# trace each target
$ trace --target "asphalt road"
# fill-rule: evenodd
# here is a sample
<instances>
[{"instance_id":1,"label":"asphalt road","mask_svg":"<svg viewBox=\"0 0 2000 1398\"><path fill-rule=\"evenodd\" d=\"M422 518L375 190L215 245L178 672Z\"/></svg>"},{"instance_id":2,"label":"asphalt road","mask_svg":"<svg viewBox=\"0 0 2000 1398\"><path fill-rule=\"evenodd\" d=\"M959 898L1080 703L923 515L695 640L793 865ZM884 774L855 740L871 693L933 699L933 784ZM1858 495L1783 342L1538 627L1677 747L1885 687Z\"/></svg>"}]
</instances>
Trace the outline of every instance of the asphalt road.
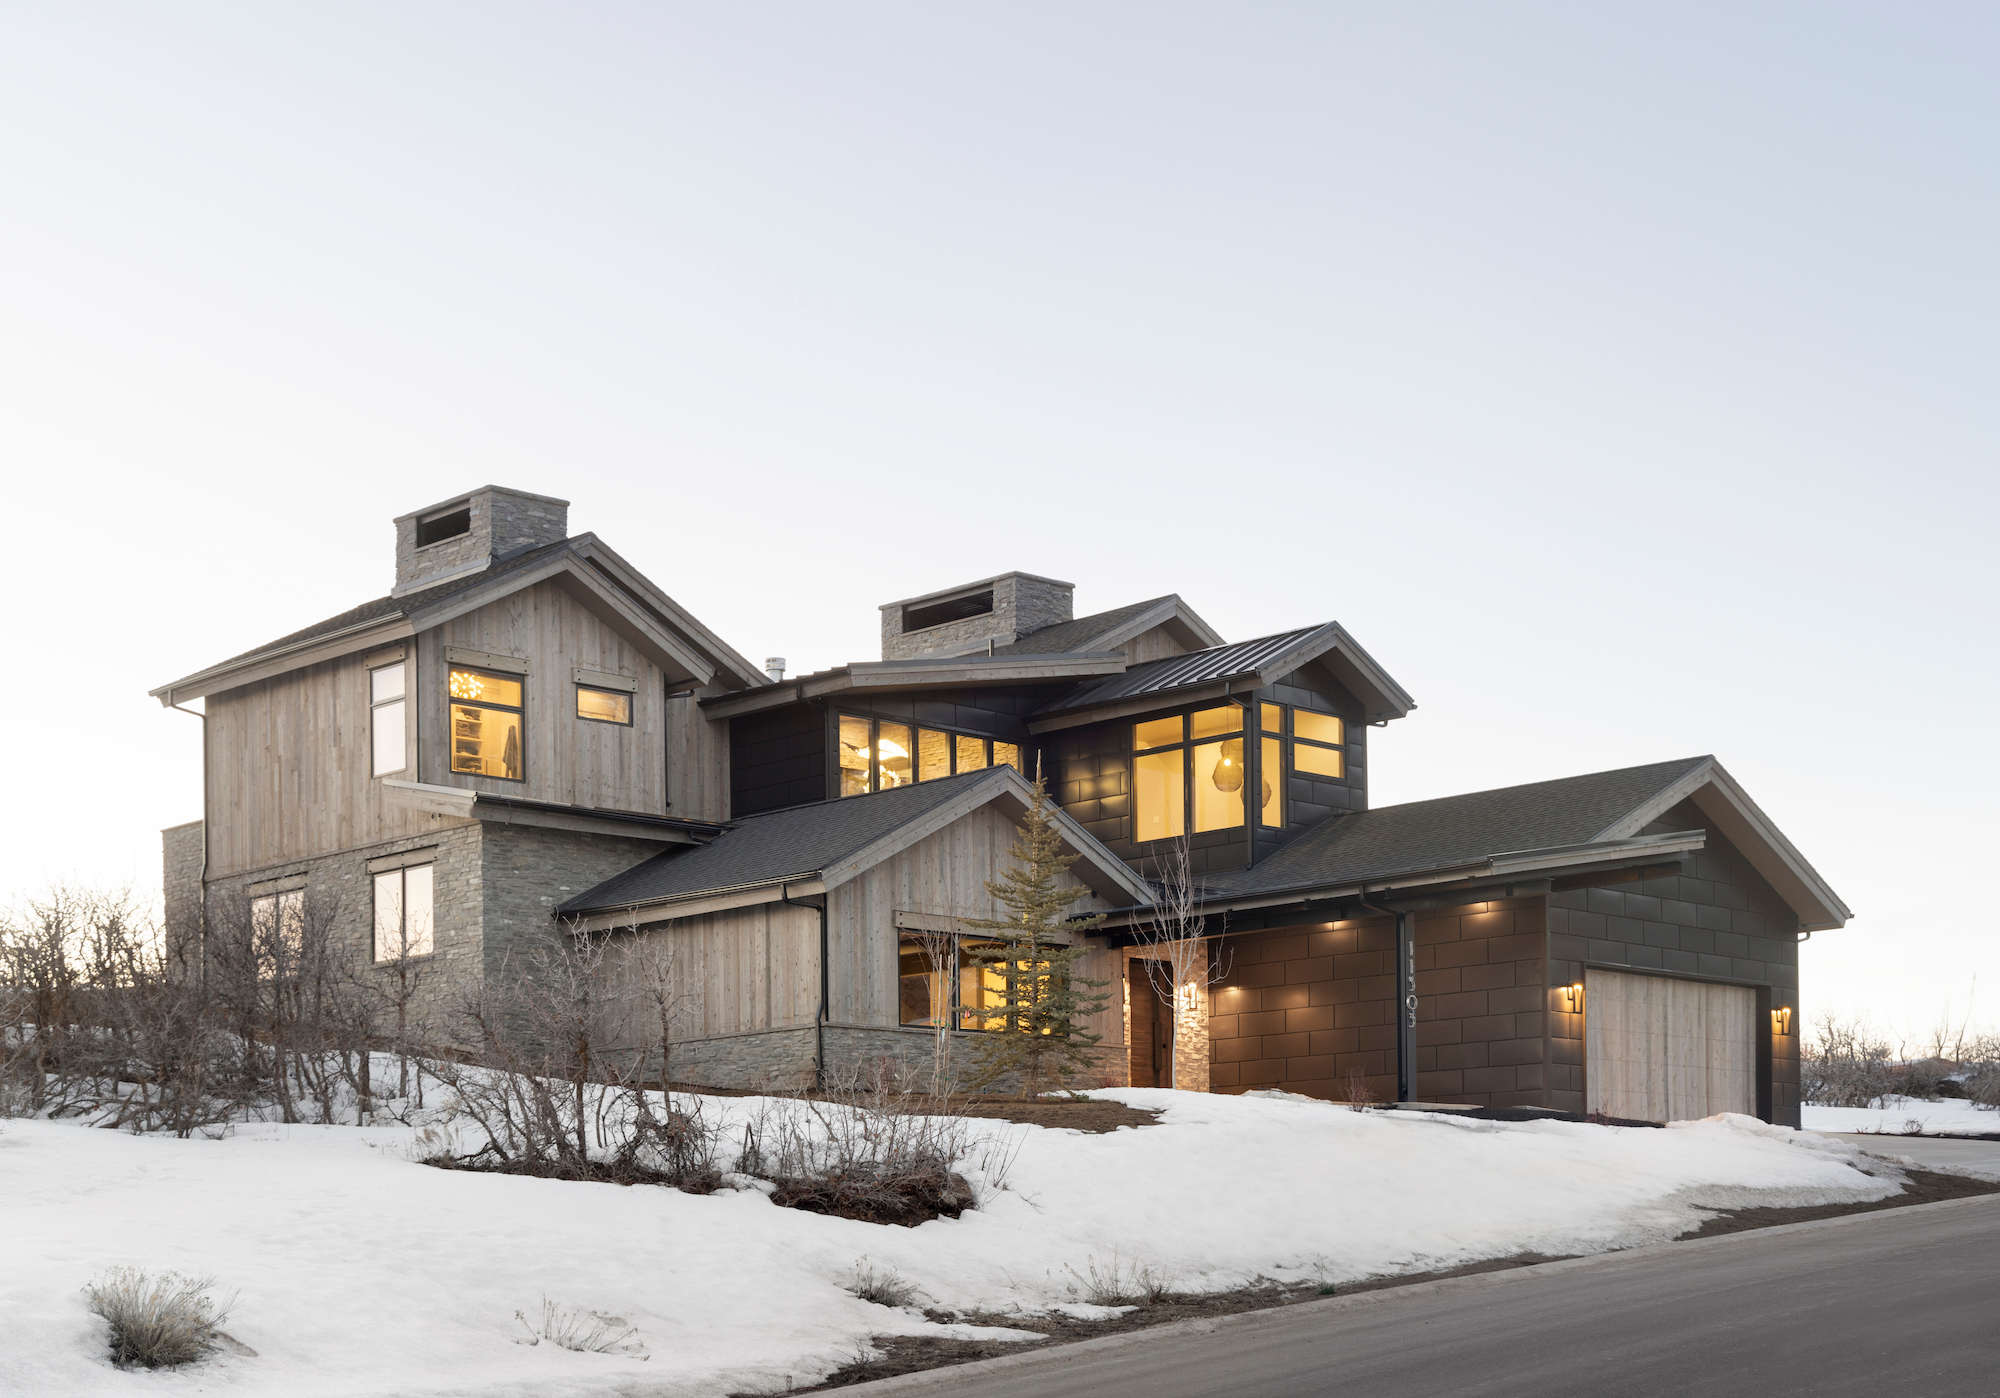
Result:
<instances>
[{"instance_id":1,"label":"asphalt road","mask_svg":"<svg viewBox=\"0 0 2000 1398\"><path fill-rule=\"evenodd\" d=\"M954 1398L1285 1398L1338 1393L1364 1398L1513 1395L1553 1398L1622 1395L1868 1395L1872 1398L2000 1395L2000 1195L1952 1205L1864 1215L1836 1226L1678 1245L1572 1267L1534 1268L1482 1278L1479 1285L1382 1292L1344 1307L1307 1304L1251 1326L1204 1335L1156 1337L1115 1349L1054 1351L1033 1363L981 1375L945 1370L851 1390L949 1388Z\"/></svg>"}]
</instances>

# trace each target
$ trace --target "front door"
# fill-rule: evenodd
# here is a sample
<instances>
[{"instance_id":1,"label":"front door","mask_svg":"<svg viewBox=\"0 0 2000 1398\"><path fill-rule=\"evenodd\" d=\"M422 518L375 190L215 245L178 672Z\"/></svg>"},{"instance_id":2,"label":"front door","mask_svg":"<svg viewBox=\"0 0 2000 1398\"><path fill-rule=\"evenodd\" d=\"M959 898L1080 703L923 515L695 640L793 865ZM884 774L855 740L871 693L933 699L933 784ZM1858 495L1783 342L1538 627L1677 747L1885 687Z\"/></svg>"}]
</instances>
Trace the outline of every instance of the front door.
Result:
<instances>
[{"instance_id":1,"label":"front door","mask_svg":"<svg viewBox=\"0 0 2000 1398\"><path fill-rule=\"evenodd\" d=\"M1129 1083L1135 1087L1167 1087L1172 1085L1173 1019L1170 1008L1154 987L1155 978L1165 984L1164 965L1155 962L1149 976L1147 960L1134 959L1127 962L1127 990L1129 1010Z\"/></svg>"},{"instance_id":2,"label":"front door","mask_svg":"<svg viewBox=\"0 0 2000 1398\"><path fill-rule=\"evenodd\" d=\"M1723 1112L1756 1114L1756 994L1751 988L1590 969L1585 984L1585 1064L1587 1109L1610 1116L1651 1121L1693 1120Z\"/></svg>"}]
</instances>

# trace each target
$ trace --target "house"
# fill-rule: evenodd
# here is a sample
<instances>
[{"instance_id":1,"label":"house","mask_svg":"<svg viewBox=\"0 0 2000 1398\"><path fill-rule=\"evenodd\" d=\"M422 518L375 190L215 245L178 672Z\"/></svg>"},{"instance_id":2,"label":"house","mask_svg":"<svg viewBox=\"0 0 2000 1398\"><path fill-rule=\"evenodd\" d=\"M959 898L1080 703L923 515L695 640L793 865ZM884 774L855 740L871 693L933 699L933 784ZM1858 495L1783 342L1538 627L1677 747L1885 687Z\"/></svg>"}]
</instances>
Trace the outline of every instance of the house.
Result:
<instances>
[{"instance_id":1,"label":"house","mask_svg":"<svg viewBox=\"0 0 2000 1398\"><path fill-rule=\"evenodd\" d=\"M169 919L185 927L254 909L317 907L357 967L424 971L434 994L493 973L530 939L598 930L620 947L671 946L691 1005L673 1075L718 1086L751 1085L880 1058L928 1063L940 1021L961 1040L989 987L963 951L969 922L998 914L984 883L1000 873L1038 771L1048 779L1082 912L1102 913L1084 968L1119 988L1096 1022L1104 1081L1204 1088L1557 1109L1663 1120L1729 1109L1797 1125L1797 943L1850 916L1838 897L1713 757L1696 757L1391 807L1368 802L1368 732L1409 715L1415 702L1336 621L1231 644L1176 595L1076 617L1070 583L1019 571L883 605L881 657L799 677L752 665L591 534L569 535L564 501L490 486L399 518L391 594L154 691L164 705L204 705L204 819L164 832ZM1179 841L1201 883L1209 982L1166 1004L1147 972L1160 855ZM956 974L931 975L925 949L954 939Z\"/></svg>"}]
</instances>

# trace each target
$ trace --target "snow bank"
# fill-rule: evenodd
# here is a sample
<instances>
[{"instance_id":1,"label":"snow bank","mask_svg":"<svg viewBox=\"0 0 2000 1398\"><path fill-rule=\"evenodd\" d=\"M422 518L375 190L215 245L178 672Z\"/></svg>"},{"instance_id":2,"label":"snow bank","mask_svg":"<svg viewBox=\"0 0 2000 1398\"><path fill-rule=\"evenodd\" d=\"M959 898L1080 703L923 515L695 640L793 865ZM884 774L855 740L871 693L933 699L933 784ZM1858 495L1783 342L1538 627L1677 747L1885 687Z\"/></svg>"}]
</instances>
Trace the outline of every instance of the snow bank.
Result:
<instances>
[{"instance_id":1,"label":"snow bank","mask_svg":"<svg viewBox=\"0 0 2000 1398\"><path fill-rule=\"evenodd\" d=\"M807 1384L851 1359L873 1333L993 1335L863 1303L842 1289L859 1259L900 1272L945 1310L1034 1311L1088 1301L1080 1276L1137 1264L1171 1273L1181 1289L1230 1289L1262 1278L1341 1281L1523 1252L1576 1253L1666 1240L1700 1223L1703 1208L1884 1198L1898 1185L1860 1172L1847 1145L1731 1116L1662 1131L1556 1123L1494 1124L1416 1113L1355 1113L1319 1102L1128 1089L1095 1095L1165 1112L1162 1126L1097 1135L980 1121L977 1131L1019 1141L1008 1185L967 1216L902 1230L780 1209L754 1188L710 1195L442 1171L409 1163L412 1129L253 1125L221 1141L142 1138L47 1121L0 1123L0 1233L9 1243L0 1273L0 1387L39 1395L224 1392L285 1395L725 1393ZM239 1299L226 1330L257 1355L223 1354L181 1373L122 1374L104 1359L103 1323L86 1311L79 1289L100 1270L119 1264L211 1274ZM543 1300L607 1313L636 1328L648 1359L524 1346L515 1311L538 1314ZM747 1111L746 1099L710 1102L717 1111Z\"/></svg>"},{"instance_id":2,"label":"snow bank","mask_svg":"<svg viewBox=\"0 0 2000 1398\"><path fill-rule=\"evenodd\" d=\"M1932 1102L1911 1098L1895 1098L1892 1105L1881 1108L1847 1108L1808 1106L1802 1108L1803 1127L1812 1131L1910 1133L1912 1122L1917 1123L1917 1134L1954 1134L1967 1135L2000 1134L2000 1112L1981 1108L1961 1098Z\"/></svg>"}]
</instances>

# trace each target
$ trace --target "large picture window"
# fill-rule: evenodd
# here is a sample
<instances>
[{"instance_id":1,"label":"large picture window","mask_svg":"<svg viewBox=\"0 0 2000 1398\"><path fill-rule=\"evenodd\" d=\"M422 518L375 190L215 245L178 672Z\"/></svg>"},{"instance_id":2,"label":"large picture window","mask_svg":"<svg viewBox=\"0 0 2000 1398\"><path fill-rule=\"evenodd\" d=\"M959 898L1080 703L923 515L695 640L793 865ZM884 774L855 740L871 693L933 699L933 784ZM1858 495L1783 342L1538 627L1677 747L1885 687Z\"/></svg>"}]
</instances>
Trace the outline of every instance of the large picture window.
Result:
<instances>
[{"instance_id":1,"label":"large picture window","mask_svg":"<svg viewBox=\"0 0 2000 1398\"><path fill-rule=\"evenodd\" d=\"M1248 780L1244 709L1232 703L1133 724L1133 787L1136 839L1142 842L1177 837L1190 829L1196 833L1240 827L1245 823L1244 794Z\"/></svg>"},{"instance_id":2,"label":"large picture window","mask_svg":"<svg viewBox=\"0 0 2000 1398\"><path fill-rule=\"evenodd\" d=\"M1000 943L952 936L943 967L936 966L933 952L925 936L904 934L899 943L899 1022L905 1026L932 1027L945 1024L969 1031L997 1027L998 1011L1005 1001L1005 976L1000 965L973 955L974 950L996 947Z\"/></svg>"},{"instance_id":3,"label":"large picture window","mask_svg":"<svg viewBox=\"0 0 2000 1398\"><path fill-rule=\"evenodd\" d=\"M406 690L406 664L398 662L369 671L372 774L377 777L403 771L407 765Z\"/></svg>"},{"instance_id":4,"label":"large picture window","mask_svg":"<svg viewBox=\"0 0 2000 1398\"><path fill-rule=\"evenodd\" d=\"M381 964L433 953L433 864L420 864L374 875L374 960Z\"/></svg>"},{"instance_id":5,"label":"large picture window","mask_svg":"<svg viewBox=\"0 0 2000 1398\"><path fill-rule=\"evenodd\" d=\"M844 797L888 790L918 782L1000 765L1023 769L1019 745L1005 741L856 715L842 715L838 721L839 794Z\"/></svg>"},{"instance_id":6,"label":"large picture window","mask_svg":"<svg viewBox=\"0 0 2000 1398\"><path fill-rule=\"evenodd\" d=\"M451 724L451 772L524 781L523 679L453 664L449 673Z\"/></svg>"}]
</instances>

